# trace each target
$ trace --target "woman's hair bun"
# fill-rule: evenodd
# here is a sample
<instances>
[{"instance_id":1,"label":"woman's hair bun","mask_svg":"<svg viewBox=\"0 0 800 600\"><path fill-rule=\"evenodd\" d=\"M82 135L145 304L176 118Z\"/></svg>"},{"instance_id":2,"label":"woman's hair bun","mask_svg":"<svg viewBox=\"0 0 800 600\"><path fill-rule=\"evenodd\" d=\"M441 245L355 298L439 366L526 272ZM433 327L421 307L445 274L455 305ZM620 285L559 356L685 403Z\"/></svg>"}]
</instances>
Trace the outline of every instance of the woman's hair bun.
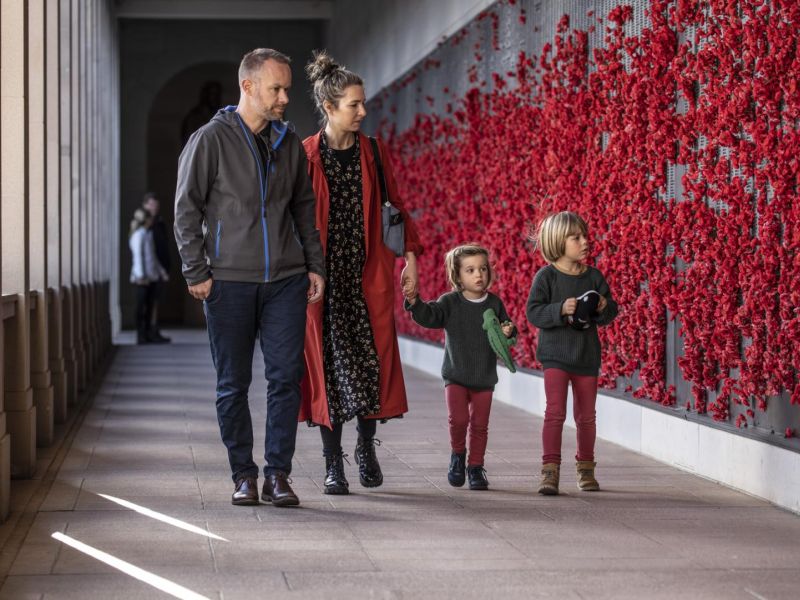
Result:
<instances>
[{"instance_id":1,"label":"woman's hair bun","mask_svg":"<svg viewBox=\"0 0 800 600\"><path fill-rule=\"evenodd\" d=\"M306 72L309 78L312 83L327 77L340 68L340 67L326 51L315 51L313 55L314 59L306 65Z\"/></svg>"}]
</instances>

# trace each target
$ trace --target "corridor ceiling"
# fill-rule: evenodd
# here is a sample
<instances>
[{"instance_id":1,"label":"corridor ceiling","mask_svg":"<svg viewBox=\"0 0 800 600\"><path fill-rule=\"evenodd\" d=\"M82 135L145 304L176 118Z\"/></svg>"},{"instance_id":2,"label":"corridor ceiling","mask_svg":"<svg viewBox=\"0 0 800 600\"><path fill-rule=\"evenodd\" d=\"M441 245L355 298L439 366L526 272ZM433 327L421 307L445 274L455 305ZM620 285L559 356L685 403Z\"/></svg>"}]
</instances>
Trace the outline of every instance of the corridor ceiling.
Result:
<instances>
[{"instance_id":1,"label":"corridor ceiling","mask_svg":"<svg viewBox=\"0 0 800 600\"><path fill-rule=\"evenodd\" d=\"M136 19L180 19L249 20L253 19L270 20L301 20L306 19L325 20L330 19L333 11L334 0L114 0L117 18Z\"/></svg>"}]
</instances>

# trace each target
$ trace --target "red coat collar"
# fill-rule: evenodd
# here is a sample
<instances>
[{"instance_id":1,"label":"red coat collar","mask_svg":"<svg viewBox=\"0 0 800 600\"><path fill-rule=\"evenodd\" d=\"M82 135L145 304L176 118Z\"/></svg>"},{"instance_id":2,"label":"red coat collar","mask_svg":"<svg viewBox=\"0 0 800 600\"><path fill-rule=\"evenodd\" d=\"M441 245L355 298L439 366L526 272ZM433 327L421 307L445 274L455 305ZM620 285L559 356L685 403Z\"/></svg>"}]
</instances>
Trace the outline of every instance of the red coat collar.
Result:
<instances>
[{"instance_id":1,"label":"red coat collar","mask_svg":"<svg viewBox=\"0 0 800 600\"><path fill-rule=\"evenodd\" d=\"M306 138L303 142L309 162L314 163L321 167L322 161L320 154L320 147L323 130L321 130L315 134ZM368 136L359 131L359 143L360 143L362 159L365 158L369 164L374 163L371 146ZM365 148L369 148L369 150L365 152Z\"/></svg>"}]
</instances>

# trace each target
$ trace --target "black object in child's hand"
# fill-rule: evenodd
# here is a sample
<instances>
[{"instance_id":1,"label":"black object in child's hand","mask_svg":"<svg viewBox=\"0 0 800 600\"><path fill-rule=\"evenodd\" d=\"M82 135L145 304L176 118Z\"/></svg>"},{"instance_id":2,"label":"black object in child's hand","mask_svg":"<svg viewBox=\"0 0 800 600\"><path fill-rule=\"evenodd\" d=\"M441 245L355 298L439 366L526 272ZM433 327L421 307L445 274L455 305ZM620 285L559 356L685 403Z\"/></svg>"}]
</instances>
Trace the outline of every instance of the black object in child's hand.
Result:
<instances>
[{"instance_id":1,"label":"black object in child's hand","mask_svg":"<svg viewBox=\"0 0 800 600\"><path fill-rule=\"evenodd\" d=\"M600 299L600 295L597 291L591 290L586 292L577 298L577 306L574 314L567 317L568 322L575 330L584 330L590 327L595 318Z\"/></svg>"}]
</instances>

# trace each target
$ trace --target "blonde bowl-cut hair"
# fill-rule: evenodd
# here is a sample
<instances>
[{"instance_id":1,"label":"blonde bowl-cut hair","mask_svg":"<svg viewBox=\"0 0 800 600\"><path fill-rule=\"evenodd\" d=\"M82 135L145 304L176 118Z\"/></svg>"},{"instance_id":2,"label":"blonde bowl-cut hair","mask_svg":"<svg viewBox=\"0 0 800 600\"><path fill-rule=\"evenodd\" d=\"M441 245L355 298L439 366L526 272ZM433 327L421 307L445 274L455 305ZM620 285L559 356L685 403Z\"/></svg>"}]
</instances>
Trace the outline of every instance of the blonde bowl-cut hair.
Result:
<instances>
[{"instance_id":1,"label":"blonde bowl-cut hair","mask_svg":"<svg viewBox=\"0 0 800 600\"><path fill-rule=\"evenodd\" d=\"M461 260L464 258L483 255L486 258L489 278L487 289L489 288L494 280L494 272L490 260L489 251L484 247L476 243L467 243L456 247L448 251L445 256L445 268L448 280L451 286L454 291L459 291L463 288L459 282L459 273L461 266Z\"/></svg>"},{"instance_id":2,"label":"blonde bowl-cut hair","mask_svg":"<svg viewBox=\"0 0 800 600\"><path fill-rule=\"evenodd\" d=\"M554 263L565 254L567 237L579 233L588 234L588 227L585 221L576 213L569 211L564 211L546 216L541 222L533 240L548 263Z\"/></svg>"}]
</instances>

